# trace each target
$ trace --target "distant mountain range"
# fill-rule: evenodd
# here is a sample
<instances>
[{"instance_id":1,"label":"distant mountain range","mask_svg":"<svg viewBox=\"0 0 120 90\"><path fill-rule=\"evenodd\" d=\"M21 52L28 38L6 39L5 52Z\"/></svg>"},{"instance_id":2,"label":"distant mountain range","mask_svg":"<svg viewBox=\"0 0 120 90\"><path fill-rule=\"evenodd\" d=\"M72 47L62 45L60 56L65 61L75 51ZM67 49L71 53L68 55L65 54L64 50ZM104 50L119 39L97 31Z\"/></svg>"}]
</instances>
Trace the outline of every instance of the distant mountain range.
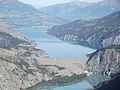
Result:
<instances>
[{"instance_id":1,"label":"distant mountain range","mask_svg":"<svg viewBox=\"0 0 120 90\"><path fill-rule=\"evenodd\" d=\"M0 22L4 24L7 24L12 27L18 27L27 26L31 26L48 27L55 24L60 24L65 22L67 22L62 19L58 18L45 14L42 13L37 10L31 6L23 3L17 0L0 0Z\"/></svg>"},{"instance_id":2,"label":"distant mountain range","mask_svg":"<svg viewBox=\"0 0 120 90\"><path fill-rule=\"evenodd\" d=\"M48 30L48 33L57 37L65 41L72 42L74 42L90 46L93 48L99 48L106 47L112 45L119 45L120 43L120 11L118 12L116 12L102 18L89 20L86 21L78 20L75 21L67 24L55 26L52 28Z\"/></svg>"},{"instance_id":3,"label":"distant mountain range","mask_svg":"<svg viewBox=\"0 0 120 90\"><path fill-rule=\"evenodd\" d=\"M114 12L118 11L119 8L120 10L120 1L118 0L104 0L97 3L94 3L82 2L78 0L73 0L73 2L63 4L59 4L51 6L40 8L39 11L44 12L44 13L52 15L58 17L66 19L72 21L78 19L91 19L95 18L102 17L111 13Z\"/></svg>"},{"instance_id":4,"label":"distant mountain range","mask_svg":"<svg viewBox=\"0 0 120 90\"><path fill-rule=\"evenodd\" d=\"M33 12L37 12L37 10L31 6L23 3L17 0L0 0L0 12L16 12L14 11L19 12L29 12L27 13Z\"/></svg>"}]
</instances>

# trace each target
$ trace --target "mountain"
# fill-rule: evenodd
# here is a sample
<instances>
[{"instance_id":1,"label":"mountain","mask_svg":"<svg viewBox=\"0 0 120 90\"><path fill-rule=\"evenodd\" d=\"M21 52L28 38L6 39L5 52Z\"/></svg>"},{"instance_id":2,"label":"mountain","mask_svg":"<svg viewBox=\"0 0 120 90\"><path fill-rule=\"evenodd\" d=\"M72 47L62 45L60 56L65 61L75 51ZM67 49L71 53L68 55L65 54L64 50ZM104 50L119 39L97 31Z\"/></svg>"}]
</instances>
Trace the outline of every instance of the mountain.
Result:
<instances>
[{"instance_id":1,"label":"mountain","mask_svg":"<svg viewBox=\"0 0 120 90\"><path fill-rule=\"evenodd\" d=\"M96 74L102 74L111 75L111 76L115 74L120 73L120 59L119 61L120 53L120 45L115 45L105 48L99 50L89 55L89 58L87 62L86 63L87 68L89 72L92 72Z\"/></svg>"},{"instance_id":2,"label":"mountain","mask_svg":"<svg viewBox=\"0 0 120 90\"><path fill-rule=\"evenodd\" d=\"M58 18L45 14L42 13L37 10L31 6L23 3L17 0L0 0L0 22L3 24L7 24L11 27L20 27L27 26L25 27L30 26L35 26L42 27L47 26L45 27L49 26L48 27L52 25L57 24L63 23L66 22L62 19Z\"/></svg>"},{"instance_id":3,"label":"mountain","mask_svg":"<svg viewBox=\"0 0 120 90\"><path fill-rule=\"evenodd\" d=\"M109 80L106 81L105 79L103 83L103 81L101 82L96 86L94 86L95 89L93 90L119 90L120 88L119 84L120 82L120 58L119 60L120 56L120 45L114 45L112 46L98 50L95 52L89 55L89 58L87 62L86 61L86 65L88 72L91 72L98 75L104 75L104 76L106 75L110 77Z\"/></svg>"},{"instance_id":4,"label":"mountain","mask_svg":"<svg viewBox=\"0 0 120 90\"><path fill-rule=\"evenodd\" d=\"M33 13L37 12L37 10L31 6L23 3L17 0L0 0L0 12L12 12L16 11L17 12L22 12L20 13L25 12L29 12L27 13L33 12Z\"/></svg>"},{"instance_id":5,"label":"mountain","mask_svg":"<svg viewBox=\"0 0 120 90\"><path fill-rule=\"evenodd\" d=\"M91 19L105 16L113 12L119 11L117 10L119 9L120 11L120 1L118 0L104 0L97 3L93 3L81 2L79 0L75 0L72 2L63 4L59 4L51 6L45 7L39 9L40 11L54 16L66 19L71 21L79 19Z\"/></svg>"},{"instance_id":6,"label":"mountain","mask_svg":"<svg viewBox=\"0 0 120 90\"><path fill-rule=\"evenodd\" d=\"M34 87L39 84L41 86L40 89L45 89L47 86L52 85L59 85L57 84L63 85L67 85L71 83L71 84L79 81L79 82L84 80L82 79L86 77L86 74L83 72L86 70L85 63L84 61L80 61L79 59L73 59L69 60L72 62L68 62L68 59L58 59L60 60L53 58L49 58L48 54L44 51L40 49L36 49L34 45L34 41L18 32L8 27L1 25L0 26L0 90L34 90ZM68 64L72 65L70 66L72 67L68 67ZM28 89L26 88L30 88L33 87L33 89ZM80 65L80 67L77 66Z\"/></svg>"},{"instance_id":7,"label":"mountain","mask_svg":"<svg viewBox=\"0 0 120 90\"><path fill-rule=\"evenodd\" d=\"M1 25L0 26L0 66L1 70L0 71L0 90L20 90L20 88L26 88L35 84L42 80L40 78L43 73L39 72L42 71L36 67L35 62L32 57L47 57L47 54L42 50L35 49L32 45L33 41L27 37L18 32L11 29L5 26ZM26 45L26 47L21 47L22 45ZM29 44L31 47L30 49L28 46ZM29 81L31 80L35 82L33 82ZM30 59L26 58L29 57ZM32 69L33 67L34 69L34 70ZM36 70L35 72L33 71ZM33 64L35 65L32 65ZM38 80L35 80L36 79Z\"/></svg>"},{"instance_id":8,"label":"mountain","mask_svg":"<svg viewBox=\"0 0 120 90\"><path fill-rule=\"evenodd\" d=\"M104 17L96 19L93 19L85 21L81 20L77 20L73 22L67 24L61 25L59 25L55 26L48 30L48 33L57 37L61 39L62 40L70 42L77 42L75 43L86 45L90 47L99 49L100 48L107 47L113 45L119 45L120 43L120 11L118 12L116 12Z\"/></svg>"},{"instance_id":9,"label":"mountain","mask_svg":"<svg viewBox=\"0 0 120 90\"><path fill-rule=\"evenodd\" d=\"M68 3L58 4L50 6L40 8L39 11L44 13L52 15L58 17L69 20L73 20L81 18L80 17L80 15L79 15L82 11L82 8L84 8L92 4L93 3L83 2L82 2L78 0L73 0L73 1ZM81 9L81 12L78 11L80 11Z\"/></svg>"},{"instance_id":10,"label":"mountain","mask_svg":"<svg viewBox=\"0 0 120 90\"><path fill-rule=\"evenodd\" d=\"M34 45L35 44L34 41L27 37L18 32L13 30L14 29L11 29L8 27L1 25L0 26L0 48L1 48L5 47L3 48L13 47L21 45Z\"/></svg>"}]
</instances>

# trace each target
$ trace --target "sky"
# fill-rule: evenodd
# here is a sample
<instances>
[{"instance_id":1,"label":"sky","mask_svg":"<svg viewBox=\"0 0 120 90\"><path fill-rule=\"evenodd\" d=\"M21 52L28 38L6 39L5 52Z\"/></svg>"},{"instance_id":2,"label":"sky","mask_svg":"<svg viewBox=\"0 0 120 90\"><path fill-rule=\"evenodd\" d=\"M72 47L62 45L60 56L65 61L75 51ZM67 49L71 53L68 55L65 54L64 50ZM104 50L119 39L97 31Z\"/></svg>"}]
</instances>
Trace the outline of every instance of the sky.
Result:
<instances>
[{"instance_id":1,"label":"sky","mask_svg":"<svg viewBox=\"0 0 120 90\"><path fill-rule=\"evenodd\" d=\"M37 7L37 8L45 6L48 6L60 3L64 3L69 2L74 0L18 0L23 2L29 4L31 4L33 6ZM81 0L79 1L92 2L98 2L102 0Z\"/></svg>"}]
</instances>

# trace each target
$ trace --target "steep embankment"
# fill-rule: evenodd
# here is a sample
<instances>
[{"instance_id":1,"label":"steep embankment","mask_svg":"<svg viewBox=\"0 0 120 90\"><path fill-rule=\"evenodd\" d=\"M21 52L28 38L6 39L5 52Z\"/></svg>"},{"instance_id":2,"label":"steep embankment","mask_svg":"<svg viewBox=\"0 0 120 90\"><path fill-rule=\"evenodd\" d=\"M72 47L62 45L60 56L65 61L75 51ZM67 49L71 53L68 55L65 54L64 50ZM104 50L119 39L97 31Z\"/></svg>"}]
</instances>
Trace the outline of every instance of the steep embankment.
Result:
<instances>
[{"instance_id":1,"label":"steep embankment","mask_svg":"<svg viewBox=\"0 0 120 90\"><path fill-rule=\"evenodd\" d=\"M87 64L87 67L88 71L93 72L99 74L109 74L107 75L115 74L120 72L120 46L113 46L103 49L99 50L95 52L90 55L88 60L86 64Z\"/></svg>"},{"instance_id":2,"label":"steep embankment","mask_svg":"<svg viewBox=\"0 0 120 90\"><path fill-rule=\"evenodd\" d=\"M86 45L93 48L98 48L96 49L100 48L107 47L111 45L119 45L120 43L120 11L118 12L116 12L109 15L105 17L97 19L95 19L87 21L78 20L71 23L70 23L63 25L55 26L52 28L48 30L48 33L57 37L65 41L72 42L77 42L75 43Z\"/></svg>"},{"instance_id":3,"label":"steep embankment","mask_svg":"<svg viewBox=\"0 0 120 90\"><path fill-rule=\"evenodd\" d=\"M89 56L89 59L86 64L87 69L89 72L93 72L94 74L98 74L107 75L111 76L111 79L109 81L105 81L105 82L98 84L100 85L95 86L95 90L119 90L120 88L119 84L120 82L120 74L119 76L120 72L120 46L110 46L110 47L99 50L93 53Z\"/></svg>"}]
</instances>

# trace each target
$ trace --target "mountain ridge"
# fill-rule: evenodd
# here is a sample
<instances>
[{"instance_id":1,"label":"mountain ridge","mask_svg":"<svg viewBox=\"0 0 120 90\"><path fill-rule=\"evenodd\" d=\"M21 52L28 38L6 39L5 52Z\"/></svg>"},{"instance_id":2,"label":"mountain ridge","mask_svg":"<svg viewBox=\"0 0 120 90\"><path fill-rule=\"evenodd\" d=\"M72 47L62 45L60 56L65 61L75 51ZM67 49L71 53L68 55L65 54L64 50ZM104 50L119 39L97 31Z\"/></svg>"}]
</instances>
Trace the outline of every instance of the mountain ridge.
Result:
<instances>
[{"instance_id":1,"label":"mountain ridge","mask_svg":"<svg viewBox=\"0 0 120 90\"><path fill-rule=\"evenodd\" d=\"M108 1L104 0L96 3L88 3L84 2L83 4L84 4L82 7L82 2L80 6L79 3L75 5L73 2L63 4L59 4L51 6L40 8L39 11L49 14L54 16L59 17L72 21L79 19L90 19L102 17L116 11L120 10L120 3L119 5L120 1L118 0L112 1ZM118 3L113 3L116 1ZM84 6L85 4L85 8Z\"/></svg>"},{"instance_id":2,"label":"mountain ridge","mask_svg":"<svg viewBox=\"0 0 120 90\"><path fill-rule=\"evenodd\" d=\"M55 26L48 30L48 33L57 37L62 40L70 42L74 42L74 41L79 44L87 42L85 43L89 44L86 46L92 46L92 48L98 48L107 47L113 44L117 45L120 44L119 40L120 34L120 27L119 29L120 21L120 11L118 12L116 12L102 18L94 19L85 21L81 20L78 20L67 24Z\"/></svg>"},{"instance_id":3,"label":"mountain ridge","mask_svg":"<svg viewBox=\"0 0 120 90\"><path fill-rule=\"evenodd\" d=\"M54 17L50 15L45 14L40 12L36 9L30 5L26 4L23 3L17 0L0 0L0 22L6 25L9 25L9 27L14 27L12 28L16 27L14 28L19 27L33 27L31 26L40 27L49 27L55 24L59 24L67 22L62 19Z\"/></svg>"}]
</instances>

